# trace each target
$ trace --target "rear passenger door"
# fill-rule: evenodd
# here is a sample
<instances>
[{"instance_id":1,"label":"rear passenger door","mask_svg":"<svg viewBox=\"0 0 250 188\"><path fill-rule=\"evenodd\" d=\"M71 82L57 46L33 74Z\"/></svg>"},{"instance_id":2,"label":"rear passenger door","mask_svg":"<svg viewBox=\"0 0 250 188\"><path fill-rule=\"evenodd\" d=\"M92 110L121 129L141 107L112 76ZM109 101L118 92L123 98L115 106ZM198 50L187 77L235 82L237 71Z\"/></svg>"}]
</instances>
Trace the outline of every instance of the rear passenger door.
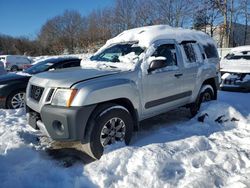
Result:
<instances>
[{"instance_id":1,"label":"rear passenger door","mask_svg":"<svg viewBox=\"0 0 250 188\"><path fill-rule=\"evenodd\" d=\"M191 91L193 92L195 87L198 82L199 84L199 80L201 77L201 75L199 75L199 67L201 67L204 62L205 55L203 54L202 56L201 47L194 41L185 41L180 44L180 46L182 51L183 61L184 68L183 75L185 78L183 86L183 90L186 91Z\"/></svg>"}]
</instances>

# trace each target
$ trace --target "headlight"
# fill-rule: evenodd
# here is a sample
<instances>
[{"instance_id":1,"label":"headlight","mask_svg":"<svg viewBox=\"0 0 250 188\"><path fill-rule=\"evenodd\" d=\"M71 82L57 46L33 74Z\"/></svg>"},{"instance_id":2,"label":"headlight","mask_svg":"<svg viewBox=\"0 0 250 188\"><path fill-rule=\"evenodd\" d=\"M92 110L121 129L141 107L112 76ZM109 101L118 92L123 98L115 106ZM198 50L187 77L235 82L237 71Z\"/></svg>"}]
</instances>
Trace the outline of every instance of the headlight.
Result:
<instances>
[{"instance_id":1,"label":"headlight","mask_svg":"<svg viewBox=\"0 0 250 188\"><path fill-rule=\"evenodd\" d=\"M71 103L73 100L77 92L77 90L75 89L57 89L55 94L52 100L51 104L54 105L59 106L63 106L70 107Z\"/></svg>"}]
</instances>

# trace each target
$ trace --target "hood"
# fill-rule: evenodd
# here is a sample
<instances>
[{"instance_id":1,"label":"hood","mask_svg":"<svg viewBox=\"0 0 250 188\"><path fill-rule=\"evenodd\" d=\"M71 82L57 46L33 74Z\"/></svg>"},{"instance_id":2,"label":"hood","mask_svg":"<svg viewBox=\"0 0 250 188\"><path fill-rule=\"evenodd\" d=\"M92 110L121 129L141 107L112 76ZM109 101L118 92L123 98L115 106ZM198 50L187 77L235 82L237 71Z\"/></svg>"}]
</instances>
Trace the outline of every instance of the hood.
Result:
<instances>
[{"instance_id":1,"label":"hood","mask_svg":"<svg viewBox=\"0 0 250 188\"><path fill-rule=\"evenodd\" d=\"M31 76L19 74L13 73L6 73L8 74L1 75L0 78L0 84L10 83L8 82L12 81L15 81L28 80Z\"/></svg>"},{"instance_id":2,"label":"hood","mask_svg":"<svg viewBox=\"0 0 250 188\"><path fill-rule=\"evenodd\" d=\"M42 87L46 86L47 87L54 87L69 88L76 83L79 82L87 80L114 74L118 73L119 71L106 70L90 69L84 69L77 67L73 68L69 68L41 73L37 74L31 78L31 83L33 83Z\"/></svg>"},{"instance_id":3,"label":"hood","mask_svg":"<svg viewBox=\"0 0 250 188\"><path fill-rule=\"evenodd\" d=\"M221 70L223 72L240 73L250 73L250 60L229 60L223 59L225 60L222 60L220 64Z\"/></svg>"}]
</instances>

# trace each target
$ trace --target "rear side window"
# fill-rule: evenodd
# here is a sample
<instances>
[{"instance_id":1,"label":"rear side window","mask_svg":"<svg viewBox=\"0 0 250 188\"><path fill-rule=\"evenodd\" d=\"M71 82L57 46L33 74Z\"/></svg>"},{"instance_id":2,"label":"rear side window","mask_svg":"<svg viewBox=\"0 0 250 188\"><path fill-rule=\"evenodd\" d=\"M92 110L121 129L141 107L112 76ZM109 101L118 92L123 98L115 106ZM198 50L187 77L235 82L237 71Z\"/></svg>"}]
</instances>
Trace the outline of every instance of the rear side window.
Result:
<instances>
[{"instance_id":1,"label":"rear side window","mask_svg":"<svg viewBox=\"0 0 250 188\"><path fill-rule=\"evenodd\" d=\"M193 46L193 43L186 43L182 44L186 57L187 62L189 63L193 63L197 61L197 57Z\"/></svg>"},{"instance_id":2,"label":"rear side window","mask_svg":"<svg viewBox=\"0 0 250 188\"><path fill-rule=\"evenodd\" d=\"M204 50L207 57L208 58L218 58L218 53L216 47L212 44L206 44L208 45L203 45Z\"/></svg>"}]
</instances>

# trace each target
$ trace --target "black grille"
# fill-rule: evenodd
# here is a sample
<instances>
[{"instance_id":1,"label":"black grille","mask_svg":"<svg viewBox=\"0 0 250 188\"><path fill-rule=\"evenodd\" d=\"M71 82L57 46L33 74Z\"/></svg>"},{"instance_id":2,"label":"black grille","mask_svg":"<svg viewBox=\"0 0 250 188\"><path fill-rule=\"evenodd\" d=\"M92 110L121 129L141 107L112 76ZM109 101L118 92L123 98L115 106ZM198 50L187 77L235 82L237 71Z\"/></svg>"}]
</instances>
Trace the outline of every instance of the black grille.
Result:
<instances>
[{"instance_id":1,"label":"black grille","mask_svg":"<svg viewBox=\"0 0 250 188\"><path fill-rule=\"evenodd\" d=\"M44 90L44 88L38 86L32 85L31 84L30 96L31 98L38 102L39 102Z\"/></svg>"}]
</instances>

